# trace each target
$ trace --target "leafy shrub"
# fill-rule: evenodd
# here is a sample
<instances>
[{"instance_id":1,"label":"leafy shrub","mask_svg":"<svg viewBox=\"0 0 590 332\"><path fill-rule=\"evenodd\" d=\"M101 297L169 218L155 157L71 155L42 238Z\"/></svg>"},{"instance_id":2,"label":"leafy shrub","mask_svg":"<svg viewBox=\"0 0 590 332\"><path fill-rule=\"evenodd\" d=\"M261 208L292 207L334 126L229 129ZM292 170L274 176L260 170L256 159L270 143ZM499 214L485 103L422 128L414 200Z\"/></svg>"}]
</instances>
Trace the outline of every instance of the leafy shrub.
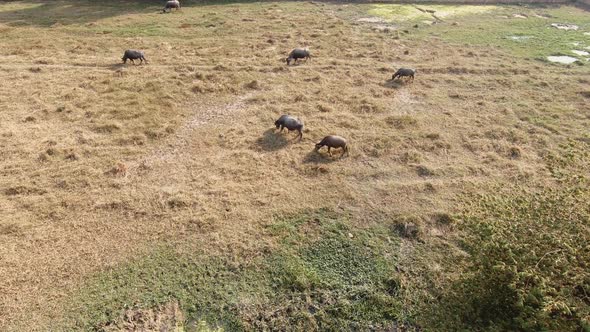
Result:
<instances>
[{"instance_id":1,"label":"leafy shrub","mask_svg":"<svg viewBox=\"0 0 590 332\"><path fill-rule=\"evenodd\" d=\"M465 275L453 287L451 293L452 302L456 305L458 325L491 330L512 330L529 331L552 330L589 330L590 296L590 188L582 181L557 189L547 188L535 193L528 193L523 190L507 195L486 195L474 200L463 217L463 227L466 234L465 247L471 255L471 265Z\"/></svg>"}]
</instances>

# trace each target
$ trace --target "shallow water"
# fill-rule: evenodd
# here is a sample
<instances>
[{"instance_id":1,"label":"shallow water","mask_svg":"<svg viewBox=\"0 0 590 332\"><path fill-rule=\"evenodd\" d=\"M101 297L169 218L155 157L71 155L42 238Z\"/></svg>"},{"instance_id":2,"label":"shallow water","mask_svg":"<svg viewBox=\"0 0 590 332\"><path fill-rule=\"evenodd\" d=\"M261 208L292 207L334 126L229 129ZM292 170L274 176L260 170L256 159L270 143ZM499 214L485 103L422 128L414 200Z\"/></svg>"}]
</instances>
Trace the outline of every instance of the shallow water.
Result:
<instances>
[{"instance_id":1,"label":"shallow water","mask_svg":"<svg viewBox=\"0 0 590 332\"><path fill-rule=\"evenodd\" d=\"M509 39L517 41L525 41L533 37L531 36L508 36Z\"/></svg>"},{"instance_id":2,"label":"shallow water","mask_svg":"<svg viewBox=\"0 0 590 332\"><path fill-rule=\"evenodd\" d=\"M548 56L547 59L551 62L565 64L570 64L575 62L579 59L573 57L567 56Z\"/></svg>"},{"instance_id":3,"label":"shallow water","mask_svg":"<svg viewBox=\"0 0 590 332\"><path fill-rule=\"evenodd\" d=\"M580 56L586 56L590 55L590 53L586 51L576 50L572 50L572 54L573 53Z\"/></svg>"},{"instance_id":4,"label":"shallow water","mask_svg":"<svg viewBox=\"0 0 590 332\"><path fill-rule=\"evenodd\" d=\"M357 19L357 22L370 23L387 23L387 21L385 19L377 17L364 17L366 18L361 18Z\"/></svg>"}]
</instances>

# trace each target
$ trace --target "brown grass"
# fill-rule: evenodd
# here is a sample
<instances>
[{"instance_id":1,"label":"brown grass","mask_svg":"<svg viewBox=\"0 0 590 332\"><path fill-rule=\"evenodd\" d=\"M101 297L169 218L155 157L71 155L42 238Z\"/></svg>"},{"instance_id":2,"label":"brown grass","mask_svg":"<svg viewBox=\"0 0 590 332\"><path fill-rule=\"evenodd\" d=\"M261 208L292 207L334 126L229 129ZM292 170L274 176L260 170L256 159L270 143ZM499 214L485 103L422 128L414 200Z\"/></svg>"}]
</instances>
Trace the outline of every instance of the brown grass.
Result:
<instances>
[{"instance_id":1,"label":"brown grass","mask_svg":"<svg viewBox=\"0 0 590 332\"><path fill-rule=\"evenodd\" d=\"M422 215L455 211L454 196L465 191L482 191L490 184L523 180L548 181L542 156L567 139L580 137L588 129L589 116L585 67L564 69L514 57L499 50L450 45L436 39L426 43L375 30L338 16L338 5L310 3L266 3L188 7L170 15L157 15L152 11L71 22L68 11L51 12L60 25L44 26L31 23L40 18L34 12L18 21L0 12L0 189L0 330L40 328L62 315L62 304L85 278L136 256L158 243L190 243L216 254L243 256L239 252L256 252L272 241L260 237L261 226L269 222L273 214L328 207L350 211L361 225L380 221L367 215ZM313 144L327 134L340 134L351 142L350 156L339 159L313 153ZM286 112L304 120L306 127L301 143L293 135L273 133L273 120ZM290 48L309 46L314 58L306 63L288 67L281 61ZM118 64L126 48L144 49L151 64L140 66ZM420 69L413 84L387 82L395 68L401 65ZM154 34L126 33L127 29L158 22ZM423 226L427 235L440 236L443 232ZM402 249L411 257L411 243Z\"/></svg>"}]
</instances>

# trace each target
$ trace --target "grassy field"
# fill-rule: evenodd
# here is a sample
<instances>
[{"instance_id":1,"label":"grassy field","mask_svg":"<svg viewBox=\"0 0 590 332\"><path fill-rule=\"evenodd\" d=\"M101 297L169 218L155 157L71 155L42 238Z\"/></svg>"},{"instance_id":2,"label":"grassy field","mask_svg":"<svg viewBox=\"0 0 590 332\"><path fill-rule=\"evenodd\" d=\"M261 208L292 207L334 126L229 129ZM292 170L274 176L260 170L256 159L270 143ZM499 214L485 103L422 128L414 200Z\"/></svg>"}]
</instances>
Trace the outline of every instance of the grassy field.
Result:
<instances>
[{"instance_id":1,"label":"grassy field","mask_svg":"<svg viewBox=\"0 0 590 332\"><path fill-rule=\"evenodd\" d=\"M590 166L590 62L570 52L590 48L590 19L588 13L573 7L458 6L339 4L307 2L184 3L182 11L159 15L160 3L73 1L3 1L0 10L0 331L159 330L162 326L176 331L243 330L482 330L589 331L590 312L590 219L588 173ZM314 143L330 133L347 137L351 155L341 158L313 151ZM302 118L306 126L301 143L293 133L275 134L273 121L285 112ZM313 60L287 68L283 59L293 47L309 47ZM124 49L144 49L149 65L120 64ZM394 71L400 67L418 68L414 83L389 81ZM580 61L568 66L546 62L548 55L575 55ZM576 23L576 32L550 28L550 23Z\"/></svg>"}]
</instances>

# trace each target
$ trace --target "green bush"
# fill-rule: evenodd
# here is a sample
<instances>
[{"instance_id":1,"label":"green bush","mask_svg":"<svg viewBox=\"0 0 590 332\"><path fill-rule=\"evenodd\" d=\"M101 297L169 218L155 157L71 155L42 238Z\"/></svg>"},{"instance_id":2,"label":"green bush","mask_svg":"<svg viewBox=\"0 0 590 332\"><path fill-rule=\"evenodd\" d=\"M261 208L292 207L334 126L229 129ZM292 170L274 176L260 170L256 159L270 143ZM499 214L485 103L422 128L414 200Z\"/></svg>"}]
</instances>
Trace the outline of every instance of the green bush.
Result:
<instances>
[{"instance_id":1,"label":"green bush","mask_svg":"<svg viewBox=\"0 0 590 332\"><path fill-rule=\"evenodd\" d=\"M590 296L590 188L582 181L557 189L547 188L535 193L528 193L523 190L506 195L486 195L474 200L463 217L462 227L466 235L465 248L471 255L471 264L467 271L454 286L450 292L459 326L491 330L537 331L548 330L558 331L589 330Z\"/></svg>"}]
</instances>

